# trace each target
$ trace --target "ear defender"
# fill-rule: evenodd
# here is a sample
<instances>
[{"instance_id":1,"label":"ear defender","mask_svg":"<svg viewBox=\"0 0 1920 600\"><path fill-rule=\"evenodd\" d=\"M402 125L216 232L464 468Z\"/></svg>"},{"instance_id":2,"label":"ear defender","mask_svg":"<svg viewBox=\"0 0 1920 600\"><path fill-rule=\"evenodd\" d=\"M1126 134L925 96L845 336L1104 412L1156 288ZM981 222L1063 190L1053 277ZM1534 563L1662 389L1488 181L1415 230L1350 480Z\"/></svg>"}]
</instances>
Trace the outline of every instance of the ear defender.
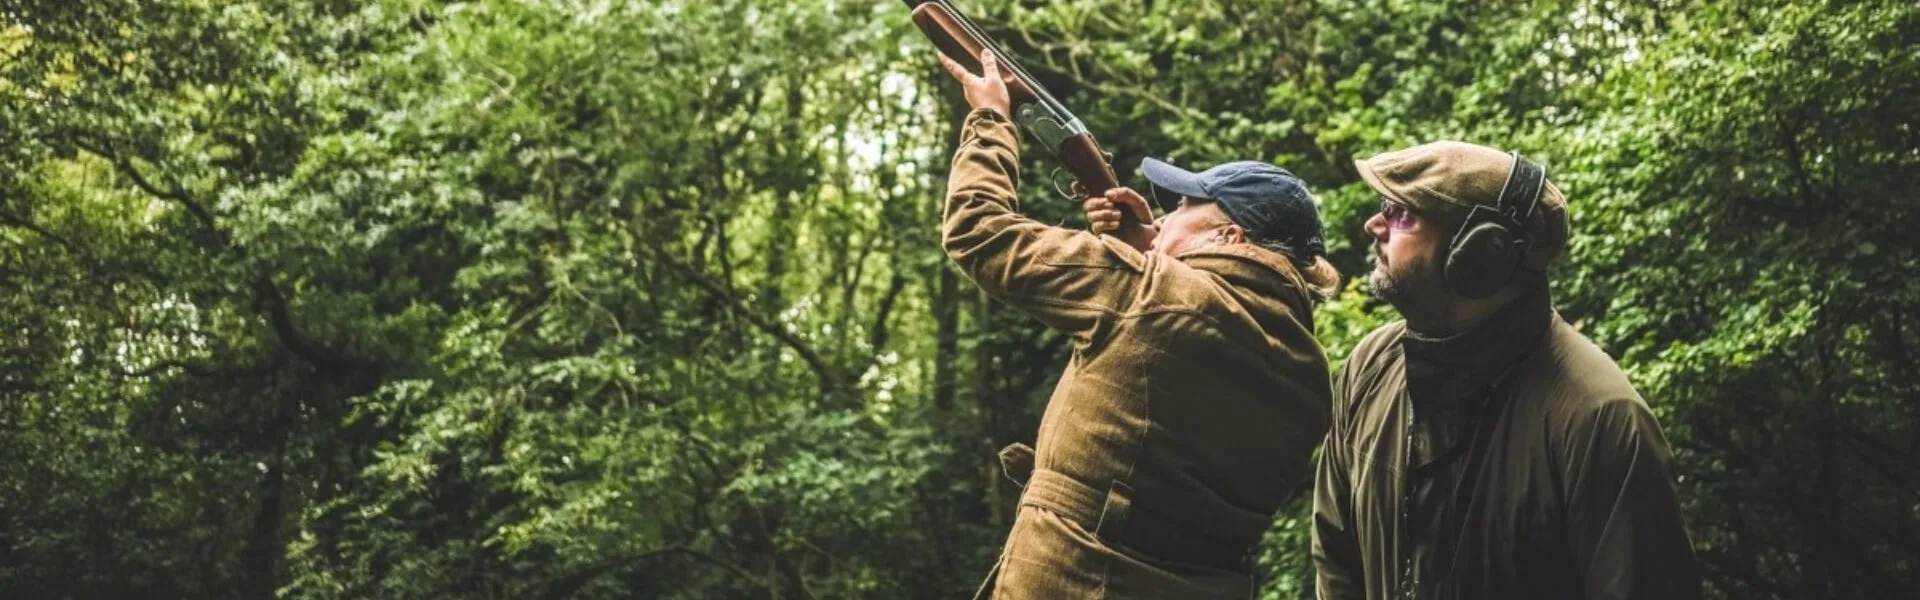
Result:
<instances>
[{"instance_id":1,"label":"ear defender","mask_svg":"<svg viewBox=\"0 0 1920 600\"><path fill-rule=\"evenodd\" d=\"M1490 296L1512 281L1532 245L1524 225L1536 211L1545 180L1544 168L1513 151L1514 164L1499 194L1497 207L1476 206L1469 213L1465 221L1452 238L1443 270L1443 279L1449 291L1462 297L1477 299Z\"/></svg>"}]
</instances>

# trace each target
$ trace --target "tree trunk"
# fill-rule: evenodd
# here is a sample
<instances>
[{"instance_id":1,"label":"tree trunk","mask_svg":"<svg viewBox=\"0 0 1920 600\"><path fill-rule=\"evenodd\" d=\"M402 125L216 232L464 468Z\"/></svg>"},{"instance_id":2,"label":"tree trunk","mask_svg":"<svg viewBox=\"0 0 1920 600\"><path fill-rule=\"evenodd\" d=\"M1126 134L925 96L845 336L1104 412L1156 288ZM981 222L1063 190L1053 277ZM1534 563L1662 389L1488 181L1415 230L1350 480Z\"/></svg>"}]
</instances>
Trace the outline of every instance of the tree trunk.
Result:
<instances>
[{"instance_id":1,"label":"tree trunk","mask_svg":"<svg viewBox=\"0 0 1920 600\"><path fill-rule=\"evenodd\" d=\"M948 414L953 409L956 383L955 367L957 366L959 307L957 287L959 283L953 270L942 265L936 268L937 274L936 294L933 303L937 328L937 336L934 379L934 405L941 414Z\"/></svg>"},{"instance_id":2,"label":"tree trunk","mask_svg":"<svg viewBox=\"0 0 1920 600\"><path fill-rule=\"evenodd\" d=\"M937 327L934 405L943 414L948 414L954 406L956 378L960 300L958 275L943 260L936 270L936 295L933 302ZM939 97L946 110L947 123L957 129L969 110L963 98L952 90L944 74L929 74L934 89L949 90ZM936 232L941 231L946 183L945 178L934 178L927 187L939 197L933 204L932 226ZM951 157L958 151L959 135L956 131L947 136L944 156ZM936 252L942 241L935 235Z\"/></svg>"},{"instance_id":3,"label":"tree trunk","mask_svg":"<svg viewBox=\"0 0 1920 600\"><path fill-rule=\"evenodd\" d=\"M274 460L263 477L258 506L244 554L244 568L242 597L251 600L273 600L279 584L277 573L278 560L284 553L280 532L285 516L285 480L282 461Z\"/></svg>"},{"instance_id":4,"label":"tree trunk","mask_svg":"<svg viewBox=\"0 0 1920 600\"><path fill-rule=\"evenodd\" d=\"M997 375L991 343L987 342L993 330L992 314L994 307L992 300L982 291L976 303L976 326L981 336L974 349L975 373L973 390L977 408L980 441L983 445L981 454L984 458L981 471L985 479L986 489L985 495L989 509L990 523L996 530L1005 527L1007 521L1002 508L1002 475L999 462L996 436L997 422L997 406L994 382Z\"/></svg>"}]
</instances>

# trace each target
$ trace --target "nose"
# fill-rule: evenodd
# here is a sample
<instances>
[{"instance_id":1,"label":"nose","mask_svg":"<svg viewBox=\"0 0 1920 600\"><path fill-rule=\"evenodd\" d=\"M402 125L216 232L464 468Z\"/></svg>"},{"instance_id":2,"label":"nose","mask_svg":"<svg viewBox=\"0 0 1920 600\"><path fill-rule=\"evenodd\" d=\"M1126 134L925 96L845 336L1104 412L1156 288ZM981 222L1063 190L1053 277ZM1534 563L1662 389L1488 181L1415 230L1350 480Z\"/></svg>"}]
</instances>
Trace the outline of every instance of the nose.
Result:
<instances>
[{"instance_id":1,"label":"nose","mask_svg":"<svg viewBox=\"0 0 1920 600\"><path fill-rule=\"evenodd\" d=\"M1389 228L1383 215L1376 213L1365 222L1364 227L1368 234L1378 241L1383 242L1387 241L1389 232Z\"/></svg>"}]
</instances>

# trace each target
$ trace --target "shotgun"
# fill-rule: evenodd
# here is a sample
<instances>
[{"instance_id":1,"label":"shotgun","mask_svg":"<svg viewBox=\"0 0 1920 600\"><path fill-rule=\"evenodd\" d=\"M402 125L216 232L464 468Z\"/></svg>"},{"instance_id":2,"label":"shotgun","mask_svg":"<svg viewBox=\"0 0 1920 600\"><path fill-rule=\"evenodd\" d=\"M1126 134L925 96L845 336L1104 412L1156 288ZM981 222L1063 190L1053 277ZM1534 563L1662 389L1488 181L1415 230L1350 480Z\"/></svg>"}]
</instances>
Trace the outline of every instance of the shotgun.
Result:
<instances>
[{"instance_id":1,"label":"shotgun","mask_svg":"<svg viewBox=\"0 0 1920 600\"><path fill-rule=\"evenodd\" d=\"M933 43L938 50L973 73L981 73L979 57L981 52L993 52L998 60L1011 100L1014 121L1060 161L1085 194L1097 196L1120 186L1107 155L1081 121L1056 99L1009 54L1003 50L976 24L946 0L903 0L912 10L912 21ZM1137 224L1131 211L1123 211L1123 228Z\"/></svg>"}]
</instances>

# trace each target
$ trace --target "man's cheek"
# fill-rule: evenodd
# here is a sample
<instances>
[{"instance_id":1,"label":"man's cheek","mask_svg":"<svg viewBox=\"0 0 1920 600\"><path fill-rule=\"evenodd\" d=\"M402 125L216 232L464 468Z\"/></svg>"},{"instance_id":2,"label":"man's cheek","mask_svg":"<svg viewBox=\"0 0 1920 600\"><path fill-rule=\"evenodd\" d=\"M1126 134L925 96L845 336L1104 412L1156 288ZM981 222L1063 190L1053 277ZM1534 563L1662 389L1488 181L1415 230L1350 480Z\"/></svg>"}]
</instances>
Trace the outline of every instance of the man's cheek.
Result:
<instances>
[{"instance_id":1,"label":"man's cheek","mask_svg":"<svg viewBox=\"0 0 1920 600\"><path fill-rule=\"evenodd\" d=\"M1441 283L1444 264L1444 257L1435 250L1421 255L1409 265L1407 276L1416 277L1423 281L1437 284Z\"/></svg>"}]
</instances>

